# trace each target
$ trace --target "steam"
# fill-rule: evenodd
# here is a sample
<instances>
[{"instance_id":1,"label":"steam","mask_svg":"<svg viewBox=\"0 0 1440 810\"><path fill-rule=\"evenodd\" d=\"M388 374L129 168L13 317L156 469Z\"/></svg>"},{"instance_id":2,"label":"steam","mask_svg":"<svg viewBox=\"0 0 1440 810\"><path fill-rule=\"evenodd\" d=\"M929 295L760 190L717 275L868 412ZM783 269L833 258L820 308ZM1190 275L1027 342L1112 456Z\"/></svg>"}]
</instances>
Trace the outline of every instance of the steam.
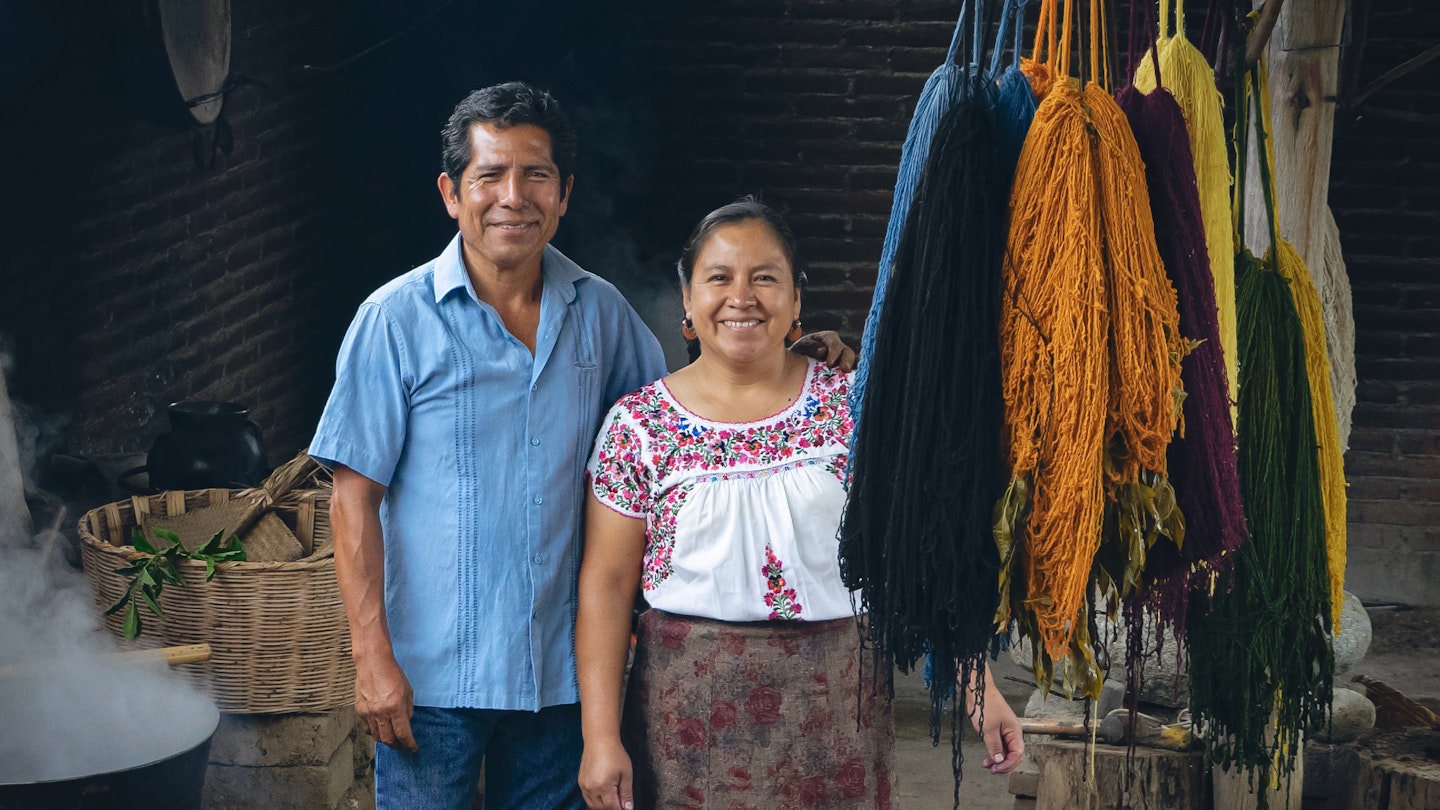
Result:
<instances>
[{"instance_id":1,"label":"steam","mask_svg":"<svg viewBox=\"0 0 1440 810\"><path fill-rule=\"evenodd\" d=\"M46 526L35 532L26 509L15 411L0 373L0 729L0 784L65 779L136 767L181 753L206 740L219 718L213 704L169 672L164 665L119 664L112 655L117 646L101 626L101 615L84 574L67 564L63 551L68 542L62 533ZM0 372L13 367L11 356L0 350Z\"/></svg>"}]
</instances>

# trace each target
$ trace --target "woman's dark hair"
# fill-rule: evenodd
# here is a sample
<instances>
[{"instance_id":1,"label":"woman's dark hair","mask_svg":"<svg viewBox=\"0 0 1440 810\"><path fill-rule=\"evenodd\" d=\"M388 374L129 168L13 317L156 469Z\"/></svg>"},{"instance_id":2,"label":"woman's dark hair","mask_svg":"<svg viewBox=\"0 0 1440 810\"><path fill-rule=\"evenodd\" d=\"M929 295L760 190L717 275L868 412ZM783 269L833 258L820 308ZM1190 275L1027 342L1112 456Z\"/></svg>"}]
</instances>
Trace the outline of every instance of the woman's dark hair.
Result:
<instances>
[{"instance_id":1,"label":"woman's dark hair","mask_svg":"<svg viewBox=\"0 0 1440 810\"><path fill-rule=\"evenodd\" d=\"M457 105L442 131L442 169L458 188L465 169L472 159L470 128L475 124L493 124L498 130L520 125L534 125L546 131L550 137L552 158L558 168L563 192L565 180L573 175L577 152L577 143L574 130L558 103L549 93L522 82L509 82L473 91Z\"/></svg>"},{"instance_id":2,"label":"woman's dark hair","mask_svg":"<svg viewBox=\"0 0 1440 810\"><path fill-rule=\"evenodd\" d=\"M759 201L752 194L714 210L701 219L691 234L682 251L676 268L682 288L689 286L696 259L714 232L722 227L752 220L758 220L767 224L779 240L783 251L791 267L793 280L797 288L803 289L806 278L798 262L794 235L786 221L772 208Z\"/></svg>"}]
</instances>

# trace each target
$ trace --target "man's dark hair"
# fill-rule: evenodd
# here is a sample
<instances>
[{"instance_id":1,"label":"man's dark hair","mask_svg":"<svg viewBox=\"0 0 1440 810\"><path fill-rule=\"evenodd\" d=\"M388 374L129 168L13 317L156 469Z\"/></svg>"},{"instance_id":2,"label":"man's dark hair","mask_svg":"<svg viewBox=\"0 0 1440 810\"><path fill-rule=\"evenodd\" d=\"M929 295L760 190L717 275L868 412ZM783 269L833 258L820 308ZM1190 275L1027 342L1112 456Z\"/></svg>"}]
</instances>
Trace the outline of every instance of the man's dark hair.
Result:
<instances>
[{"instance_id":1,"label":"man's dark hair","mask_svg":"<svg viewBox=\"0 0 1440 810\"><path fill-rule=\"evenodd\" d=\"M696 226L686 243L677 264L677 270L682 288L689 285L696 260L713 233L721 227L752 220L762 221L774 232L791 267L793 281L797 288L803 289L806 278L798 263L795 238L788 224L778 212L760 201L753 195L748 195L738 200L716 209L705 216Z\"/></svg>"},{"instance_id":2,"label":"man's dark hair","mask_svg":"<svg viewBox=\"0 0 1440 810\"><path fill-rule=\"evenodd\" d=\"M559 171L563 194L565 181L573 175L577 152L575 132L559 104L549 93L522 82L508 82L473 91L457 105L442 132L442 168L458 189L464 171L472 159L470 128L475 124L492 124L499 130L520 125L534 125L546 131L550 137L552 157Z\"/></svg>"}]
</instances>

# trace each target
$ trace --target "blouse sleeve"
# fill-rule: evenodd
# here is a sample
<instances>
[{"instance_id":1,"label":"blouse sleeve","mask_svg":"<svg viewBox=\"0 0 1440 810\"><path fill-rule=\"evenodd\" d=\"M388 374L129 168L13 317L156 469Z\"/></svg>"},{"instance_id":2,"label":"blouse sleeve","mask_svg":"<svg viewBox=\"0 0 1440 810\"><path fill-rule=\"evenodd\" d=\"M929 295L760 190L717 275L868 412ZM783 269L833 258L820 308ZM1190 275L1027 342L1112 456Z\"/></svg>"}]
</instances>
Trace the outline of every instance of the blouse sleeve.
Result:
<instances>
[{"instance_id":1,"label":"blouse sleeve","mask_svg":"<svg viewBox=\"0 0 1440 810\"><path fill-rule=\"evenodd\" d=\"M600 503L623 515L635 518L644 518L651 512L650 471L645 464L641 437L633 421L627 417L622 401L614 406L605 418L587 469L587 478L590 489Z\"/></svg>"}]
</instances>

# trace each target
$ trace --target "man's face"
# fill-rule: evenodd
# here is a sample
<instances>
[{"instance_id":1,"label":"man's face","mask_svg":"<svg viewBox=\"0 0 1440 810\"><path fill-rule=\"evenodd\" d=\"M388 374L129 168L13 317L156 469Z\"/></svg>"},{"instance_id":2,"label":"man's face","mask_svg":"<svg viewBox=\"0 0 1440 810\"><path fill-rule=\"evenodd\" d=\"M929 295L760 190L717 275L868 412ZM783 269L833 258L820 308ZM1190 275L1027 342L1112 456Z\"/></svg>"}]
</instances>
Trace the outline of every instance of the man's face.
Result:
<instances>
[{"instance_id":1,"label":"man's face","mask_svg":"<svg viewBox=\"0 0 1440 810\"><path fill-rule=\"evenodd\" d=\"M562 179L552 157L550 137L544 129L533 125L520 125L499 129L490 124L474 124L470 129L472 157L457 186L442 172L438 183L449 214L459 223L467 266L472 270L511 270L539 261L544 247L552 238L567 207L570 178Z\"/></svg>"}]
</instances>

